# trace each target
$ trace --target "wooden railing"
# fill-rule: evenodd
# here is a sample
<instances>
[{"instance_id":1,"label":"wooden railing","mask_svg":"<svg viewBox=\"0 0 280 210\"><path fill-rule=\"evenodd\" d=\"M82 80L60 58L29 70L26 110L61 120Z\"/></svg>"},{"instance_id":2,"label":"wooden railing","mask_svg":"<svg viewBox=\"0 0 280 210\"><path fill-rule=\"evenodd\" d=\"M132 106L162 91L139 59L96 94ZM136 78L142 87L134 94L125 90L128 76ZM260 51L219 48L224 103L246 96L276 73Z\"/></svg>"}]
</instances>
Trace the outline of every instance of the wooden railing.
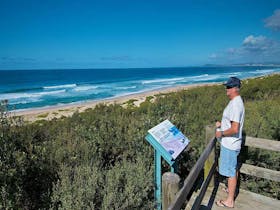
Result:
<instances>
[{"instance_id":1,"label":"wooden railing","mask_svg":"<svg viewBox=\"0 0 280 210\"><path fill-rule=\"evenodd\" d=\"M250 175L278 182L280 182L280 171L276 171L256 166L248 164L242 163L240 170L241 173ZM260 138L249 137L245 137L245 146L247 146L267 150L280 152L280 143L279 141L271 140Z\"/></svg>"},{"instance_id":2,"label":"wooden railing","mask_svg":"<svg viewBox=\"0 0 280 210\"><path fill-rule=\"evenodd\" d=\"M204 181L200 189L199 195L197 197L192 207L192 210L199 209L200 206L208 186L210 185L214 186L215 181L213 175L215 174L218 163L218 158L215 154L216 144L217 140L214 136L214 128L207 126L206 129L206 140L208 143L205 149L185 180L183 186L177 193L172 193L173 197L172 201L167 197L168 192L163 192L163 199L167 199L170 201L163 200L163 210L179 210L183 205L188 203L187 199L197 180L202 169L204 168ZM243 163L240 169L240 172L246 174L275 181L280 182L280 172ZM245 146L249 146L252 147L280 152L280 142L271 140L251 137L245 137L244 140ZM178 186L179 183L175 184L173 179L173 186ZM163 183L164 186L168 185L168 183ZM166 178L165 178L165 180L171 180ZM178 190L178 187L174 188Z\"/></svg>"}]
</instances>

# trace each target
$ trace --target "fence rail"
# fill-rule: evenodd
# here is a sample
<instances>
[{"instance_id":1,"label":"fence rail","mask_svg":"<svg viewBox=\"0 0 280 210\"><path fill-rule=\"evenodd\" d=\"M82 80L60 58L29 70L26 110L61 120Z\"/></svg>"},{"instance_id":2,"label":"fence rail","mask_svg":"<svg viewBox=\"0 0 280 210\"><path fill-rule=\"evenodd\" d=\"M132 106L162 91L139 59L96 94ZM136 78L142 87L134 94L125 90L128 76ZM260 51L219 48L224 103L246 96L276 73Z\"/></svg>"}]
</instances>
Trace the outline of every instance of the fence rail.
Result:
<instances>
[{"instance_id":1,"label":"fence rail","mask_svg":"<svg viewBox=\"0 0 280 210\"><path fill-rule=\"evenodd\" d=\"M258 138L246 136L245 139L245 146L253 147L268 150L280 152L280 141L266 139L260 138Z\"/></svg>"},{"instance_id":2,"label":"fence rail","mask_svg":"<svg viewBox=\"0 0 280 210\"><path fill-rule=\"evenodd\" d=\"M177 194L175 198L175 202L168 207L168 210L179 210L184 203L185 203L186 199L194 184L199 175L199 174L203 167L205 162L207 159L212 150L215 147L216 141L215 137L212 141L210 141L198 160L194 166L191 170L187 178L185 179L184 184L180 191Z\"/></svg>"}]
</instances>

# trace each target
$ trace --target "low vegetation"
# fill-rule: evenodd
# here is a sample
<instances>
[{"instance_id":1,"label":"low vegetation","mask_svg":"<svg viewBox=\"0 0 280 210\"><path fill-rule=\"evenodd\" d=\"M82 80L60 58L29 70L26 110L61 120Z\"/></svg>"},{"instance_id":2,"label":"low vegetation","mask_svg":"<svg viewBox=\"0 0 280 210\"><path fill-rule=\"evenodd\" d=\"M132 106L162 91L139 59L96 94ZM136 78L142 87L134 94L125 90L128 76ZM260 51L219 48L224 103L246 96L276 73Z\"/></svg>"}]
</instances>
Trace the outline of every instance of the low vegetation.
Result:
<instances>
[{"instance_id":1,"label":"low vegetation","mask_svg":"<svg viewBox=\"0 0 280 210\"><path fill-rule=\"evenodd\" d=\"M157 96L153 101L147 100L138 107L130 106L125 108L120 105L99 105L82 113L76 113L69 117L47 121L41 120L31 124L24 123L21 118L10 117L6 109L6 104L2 104L0 119L0 209L153 209L154 205L153 176L154 171L153 160L153 149L145 140L146 131L167 118L176 125L191 141L190 149L179 157L179 175L184 179L205 147L204 140L206 125L214 124L215 120L221 119L222 111L228 102L223 85L208 87L203 87ZM248 136L260 137L280 141L280 74L266 77L247 80L243 82L242 94L246 109L245 130ZM260 180L253 177L243 176L241 181L244 188L280 199L280 185L266 180ZM256 150L252 150L245 161L271 169L280 171L280 154ZM168 170L168 166L164 165L164 170Z\"/></svg>"}]
</instances>

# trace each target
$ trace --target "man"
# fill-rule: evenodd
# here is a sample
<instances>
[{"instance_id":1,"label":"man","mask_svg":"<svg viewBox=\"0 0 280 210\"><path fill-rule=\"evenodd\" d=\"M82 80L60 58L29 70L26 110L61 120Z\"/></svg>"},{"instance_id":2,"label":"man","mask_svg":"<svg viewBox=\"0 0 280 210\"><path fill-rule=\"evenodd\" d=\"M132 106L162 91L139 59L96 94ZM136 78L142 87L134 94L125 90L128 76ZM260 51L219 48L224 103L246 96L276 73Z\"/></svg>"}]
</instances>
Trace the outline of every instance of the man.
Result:
<instances>
[{"instance_id":1,"label":"man","mask_svg":"<svg viewBox=\"0 0 280 210\"><path fill-rule=\"evenodd\" d=\"M228 189L226 190L228 194L226 199L217 201L216 205L224 207L234 208L234 200L237 183L238 173L237 162L237 158L239 154L241 148L242 138L242 132L244 120L245 110L244 105L242 99L240 95L240 91L241 83L239 79L235 77L230 77L224 85L226 86L226 93L230 100L227 106L224 110L222 120L221 122L216 122L216 127L219 128L216 132L216 138L221 138L221 149L220 154L219 173L224 176L228 177Z\"/></svg>"}]
</instances>

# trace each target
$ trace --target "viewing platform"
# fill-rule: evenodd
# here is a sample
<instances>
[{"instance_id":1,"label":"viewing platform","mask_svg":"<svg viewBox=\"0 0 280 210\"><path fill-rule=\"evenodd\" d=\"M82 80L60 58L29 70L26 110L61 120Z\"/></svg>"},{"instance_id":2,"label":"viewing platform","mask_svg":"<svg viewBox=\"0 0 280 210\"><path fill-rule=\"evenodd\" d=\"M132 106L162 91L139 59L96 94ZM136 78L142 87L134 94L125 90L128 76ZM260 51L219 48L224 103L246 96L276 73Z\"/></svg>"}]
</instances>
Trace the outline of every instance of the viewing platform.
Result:
<instances>
[{"instance_id":1,"label":"viewing platform","mask_svg":"<svg viewBox=\"0 0 280 210\"><path fill-rule=\"evenodd\" d=\"M162 194L163 210L178 210L182 209L189 210L209 210L232 209L228 207L218 207L215 202L219 200L223 200L227 197L227 193L225 190L225 185L217 180L218 156L216 150L217 140L214 136L214 128L207 126L206 129L206 140L207 146L193 167L184 181L183 185L179 190L179 181L180 179L177 174L171 173L169 172L163 175L163 190ZM275 199L258 194L238 188L236 196L235 205L233 209L248 210L271 210L280 209L280 200ZM273 170L243 163L240 168L240 173L265 179L277 182L280 182L280 171ZM278 141L244 136L243 146L258 148L273 151L280 152L280 142ZM204 172L204 179L201 185L197 186L197 182L202 172Z\"/></svg>"},{"instance_id":2,"label":"viewing platform","mask_svg":"<svg viewBox=\"0 0 280 210\"><path fill-rule=\"evenodd\" d=\"M280 201L279 200L268 197L248 191L241 189L240 189L235 201L235 205L234 209L239 210L274 210L279 209L280 205ZM215 203L217 200L226 198L226 192L223 191L223 187L224 189L226 185L220 184L215 187L209 187L206 192L202 201L198 209L201 210L214 210L229 209L231 208L222 207L218 207ZM185 209L186 210L192 210L192 206L194 205L195 199L198 195L198 193L194 193Z\"/></svg>"}]
</instances>

